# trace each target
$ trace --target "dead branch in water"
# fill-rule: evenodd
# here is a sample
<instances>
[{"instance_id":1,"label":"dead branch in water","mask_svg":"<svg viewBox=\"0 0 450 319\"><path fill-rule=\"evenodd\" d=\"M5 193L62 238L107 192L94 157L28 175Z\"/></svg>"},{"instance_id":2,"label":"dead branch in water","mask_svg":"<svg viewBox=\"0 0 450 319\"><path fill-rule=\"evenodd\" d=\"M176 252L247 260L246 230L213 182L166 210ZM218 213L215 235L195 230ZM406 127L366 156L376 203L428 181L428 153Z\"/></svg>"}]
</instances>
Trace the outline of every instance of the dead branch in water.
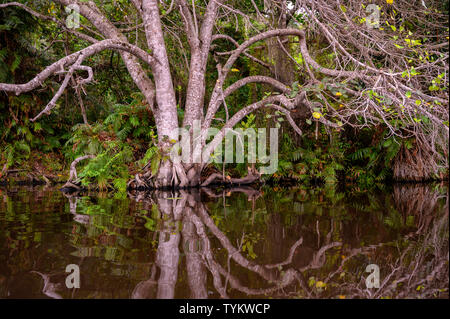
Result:
<instances>
[{"instance_id":1,"label":"dead branch in water","mask_svg":"<svg viewBox=\"0 0 450 319\"><path fill-rule=\"evenodd\" d=\"M62 189L71 189L80 190L80 185L79 187L76 183L77 177L76 165L81 161L88 158L95 158L95 155L85 155L75 159L71 164L70 167L69 179L67 181L62 187Z\"/></svg>"}]
</instances>

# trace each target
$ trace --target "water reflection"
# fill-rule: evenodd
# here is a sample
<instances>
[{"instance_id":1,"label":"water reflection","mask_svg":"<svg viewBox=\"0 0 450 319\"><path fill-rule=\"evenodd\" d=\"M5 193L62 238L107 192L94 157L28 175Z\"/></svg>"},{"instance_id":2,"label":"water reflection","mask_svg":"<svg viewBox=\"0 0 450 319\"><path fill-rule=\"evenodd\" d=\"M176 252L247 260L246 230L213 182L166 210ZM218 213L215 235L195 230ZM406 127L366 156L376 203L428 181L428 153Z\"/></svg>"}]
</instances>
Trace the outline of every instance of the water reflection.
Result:
<instances>
[{"instance_id":1,"label":"water reflection","mask_svg":"<svg viewBox=\"0 0 450 319\"><path fill-rule=\"evenodd\" d=\"M287 190L238 188L221 191L210 189L189 191L116 194L63 194L55 190L17 189L2 190L0 208L0 298L280 298L425 298L448 297L448 242L449 236L448 213L448 187L440 185L403 185L370 192L354 189L338 192L331 188L313 189L296 188ZM65 267L69 264L79 264L81 273L81 289L68 289L65 285ZM380 288L367 289L365 279L369 274L365 269L371 263L380 267Z\"/></svg>"}]
</instances>

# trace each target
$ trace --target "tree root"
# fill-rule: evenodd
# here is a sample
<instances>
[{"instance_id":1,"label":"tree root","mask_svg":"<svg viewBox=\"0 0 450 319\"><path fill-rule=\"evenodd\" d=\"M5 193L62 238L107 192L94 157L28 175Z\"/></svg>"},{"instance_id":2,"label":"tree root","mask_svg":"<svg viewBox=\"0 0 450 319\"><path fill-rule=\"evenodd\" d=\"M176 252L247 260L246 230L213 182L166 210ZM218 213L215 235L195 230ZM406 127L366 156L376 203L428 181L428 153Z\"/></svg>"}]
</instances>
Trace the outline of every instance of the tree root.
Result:
<instances>
[{"instance_id":1,"label":"tree root","mask_svg":"<svg viewBox=\"0 0 450 319\"><path fill-rule=\"evenodd\" d=\"M248 185L260 181L260 174L255 168L249 167L247 176L240 178L232 178L228 176L223 179L223 174L219 174L217 171L207 172L211 174L204 180L201 177L201 169L200 165L195 164L187 166L183 166L182 164L169 162L164 164L166 166L160 168L157 174L153 175L148 167L141 173L136 174L134 178L128 182L127 187L129 190L134 189L139 190L162 189L178 189L202 187L206 187L212 184L218 184L227 186L240 185Z\"/></svg>"},{"instance_id":2,"label":"tree root","mask_svg":"<svg viewBox=\"0 0 450 319\"><path fill-rule=\"evenodd\" d=\"M247 176L246 176L242 178L232 178L228 177L224 178L222 174L216 173L214 173L207 178L201 185L203 187L207 186L211 184L216 183L232 185L246 185L254 183L260 180L260 176L259 172L255 169L249 167Z\"/></svg>"}]
</instances>

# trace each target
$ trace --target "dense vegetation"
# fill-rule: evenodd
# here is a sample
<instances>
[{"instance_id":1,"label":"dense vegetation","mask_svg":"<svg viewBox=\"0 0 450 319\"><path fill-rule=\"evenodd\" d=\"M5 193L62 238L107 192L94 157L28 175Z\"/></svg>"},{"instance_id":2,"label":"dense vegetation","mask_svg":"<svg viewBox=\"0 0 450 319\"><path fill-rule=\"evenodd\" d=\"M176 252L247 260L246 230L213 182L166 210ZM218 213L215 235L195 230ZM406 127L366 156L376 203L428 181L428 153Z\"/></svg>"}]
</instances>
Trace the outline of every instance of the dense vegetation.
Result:
<instances>
[{"instance_id":1,"label":"dense vegetation","mask_svg":"<svg viewBox=\"0 0 450 319\"><path fill-rule=\"evenodd\" d=\"M375 1L381 9L381 26L375 35L389 41L383 44L385 54L365 53L353 43L340 42L350 53L376 69L402 73L401 78L406 78L413 91L405 90L400 82L398 88L404 101L402 105L387 93L368 87L362 80L349 78L343 80L311 69L300 51L298 37L283 37L259 41L237 60L224 83L228 86L243 78L260 74L273 77L288 87L287 96L293 99L304 91L313 107L305 111L304 105L297 105L289 114L303 133L300 137L289 124L283 113L267 107L259 108L239 121L235 127L279 127L279 165L277 173L261 178L268 183L319 183L356 182L363 186L370 186L376 181L445 179L448 175L448 112L432 113L437 109L448 109L448 1L425 1L427 7L415 17L404 1L389 1ZM84 63L93 69L95 82L84 85L79 84L86 75L80 72L72 77L73 84L65 90L53 109L35 121L31 120L43 110L58 90L65 75L59 73L49 77L40 88L18 95L11 92L0 92L0 181L31 179L47 182L67 180L70 163L84 154L96 155L78 165L78 177L80 185L124 191L129 180L148 167L155 175L164 157L160 147L161 140L149 100L135 85L119 52L107 49L85 59ZM62 57L85 48L89 42L56 23L35 16L18 6L0 7L0 83L25 83L48 66ZM309 54L324 68L332 70L340 68L343 60L338 59L327 38L319 32L320 25L300 8L314 8L319 19L337 16L330 23L338 35L342 30L338 20L346 18L364 27L366 20L356 21L358 4L345 0L336 11L315 8L314 1L273 2L274 9L269 10L265 1L254 1L255 6L272 22L285 15L286 5L298 9L279 28L298 28L307 30ZM242 13L227 19L225 7L215 26L224 37L216 41L211 49L219 53L209 56L205 74L205 97L213 97L217 74L216 65L222 61L223 53L234 50L236 46L227 36L242 44L253 35L272 28L254 18L257 14L251 2L229 1L229 6ZM170 1L159 4L177 106L178 124L184 123L189 77L189 37L177 31L184 28L178 12L169 8ZM102 1L101 12L127 36L129 43L145 46L145 33L137 27L141 22L131 0ZM221 128L225 121L247 105L275 95L280 91L265 83L254 82L242 87L225 98L225 105L216 112L214 125ZM46 16L62 22L68 16L61 1L19 1ZM376 120L373 114L362 114L362 97L375 101L383 120ZM246 174L248 164L226 164L225 176L240 177ZM89 20L82 16L79 31L98 38L102 37ZM204 1L195 1L196 6L191 11L201 16L206 11ZM418 107L407 116L402 116L403 109L410 107L406 99ZM214 164L203 171L222 173L222 164ZM358 69L347 61L347 73ZM380 50L373 45L366 45L369 50ZM387 80L379 85L388 87L391 83ZM145 68L145 72L153 80L153 74ZM313 80L306 80L312 71ZM426 105L430 112L419 108ZM362 55L370 54L370 61Z\"/></svg>"}]
</instances>

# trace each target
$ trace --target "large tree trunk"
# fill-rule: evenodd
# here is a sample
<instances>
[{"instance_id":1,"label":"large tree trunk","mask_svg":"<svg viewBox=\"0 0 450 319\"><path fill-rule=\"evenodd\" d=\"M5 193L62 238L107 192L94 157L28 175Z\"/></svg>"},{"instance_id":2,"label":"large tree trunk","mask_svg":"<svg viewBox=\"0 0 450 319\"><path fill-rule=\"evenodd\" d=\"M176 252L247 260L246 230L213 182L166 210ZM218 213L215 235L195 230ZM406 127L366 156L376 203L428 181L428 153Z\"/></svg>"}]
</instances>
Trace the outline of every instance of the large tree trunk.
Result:
<instances>
[{"instance_id":1,"label":"large tree trunk","mask_svg":"<svg viewBox=\"0 0 450 319\"><path fill-rule=\"evenodd\" d=\"M142 2L142 11L148 47L152 52L153 56L157 59L158 63L154 66L153 71L155 82L157 107L155 114L155 120L158 133L160 151L162 151L163 159L154 183L155 187L162 188L171 186L175 169L174 164L165 158L170 150L171 140L178 141L178 119L176 107L176 98L170 71L170 67L162 30L158 5L157 0L148 0ZM182 174L180 166L177 171Z\"/></svg>"},{"instance_id":2,"label":"large tree trunk","mask_svg":"<svg viewBox=\"0 0 450 319\"><path fill-rule=\"evenodd\" d=\"M185 115L183 122L183 126L192 126L194 121L203 119L203 108L205 93L205 83L206 69L211 43L213 29L217 15L218 7L222 0L209 1L199 32L194 26L198 23L196 20L194 24L185 21L185 27L188 35L191 48L191 58L189 79L186 96ZM183 11L191 20L196 18L191 15L185 6Z\"/></svg>"}]
</instances>

